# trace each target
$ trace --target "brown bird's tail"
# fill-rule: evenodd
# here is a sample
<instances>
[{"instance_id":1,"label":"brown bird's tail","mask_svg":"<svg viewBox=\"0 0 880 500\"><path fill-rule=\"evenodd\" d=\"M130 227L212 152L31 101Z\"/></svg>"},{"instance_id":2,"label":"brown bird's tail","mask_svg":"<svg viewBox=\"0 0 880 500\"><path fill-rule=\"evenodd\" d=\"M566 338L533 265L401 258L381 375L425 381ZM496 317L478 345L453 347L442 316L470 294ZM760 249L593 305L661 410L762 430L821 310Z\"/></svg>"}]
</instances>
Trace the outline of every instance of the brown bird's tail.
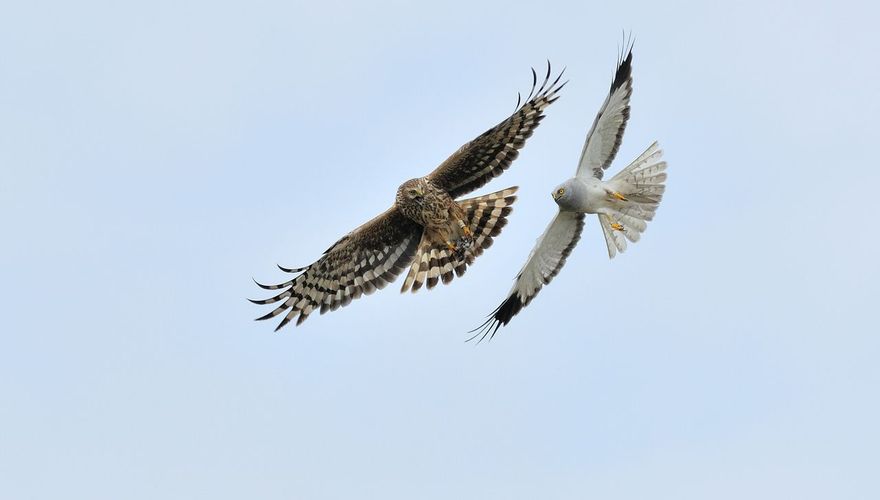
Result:
<instances>
[{"instance_id":1,"label":"brown bird's tail","mask_svg":"<svg viewBox=\"0 0 880 500\"><path fill-rule=\"evenodd\" d=\"M427 289L433 288L440 280L446 285L456 276L462 276L470 264L488 248L493 244L493 237L498 236L507 222L506 216L513 210L511 206L516 199L515 193L519 187L511 187L501 191L478 197L462 200L457 202L465 214L465 223L472 233L472 237L455 242L458 248L451 250L446 243L432 238L428 231L424 232L413 263L400 291L410 290L416 293L427 281Z\"/></svg>"}]
</instances>

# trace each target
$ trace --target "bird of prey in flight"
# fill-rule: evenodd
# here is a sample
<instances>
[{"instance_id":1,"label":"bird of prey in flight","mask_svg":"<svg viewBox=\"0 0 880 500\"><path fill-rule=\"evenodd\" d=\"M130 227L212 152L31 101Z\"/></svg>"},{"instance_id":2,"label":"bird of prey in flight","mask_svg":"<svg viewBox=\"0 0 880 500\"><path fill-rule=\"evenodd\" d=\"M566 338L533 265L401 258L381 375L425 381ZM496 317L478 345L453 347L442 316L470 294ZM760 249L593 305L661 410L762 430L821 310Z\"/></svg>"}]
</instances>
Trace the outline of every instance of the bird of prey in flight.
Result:
<instances>
[{"instance_id":1,"label":"bird of prey in flight","mask_svg":"<svg viewBox=\"0 0 880 500\"><path fill-rule=\"evenodd\" d=\"M513 114L460 148L428 175L406 181L399 187L392 207L339 239L313 264L296 270L280 267L282 271L298 275L278 285L256 284L265 290L281 290L274 296L264 300L250 300L258 305L281 303L258 321L283 315L276 331L295 318L298 326L316 309L322 313L339 308L392 282L407 266L411 266L401 291L417 291L424 284L430 289L440 281L447 285L455 276L462 276L470 264L489 247L507 221L517 188L513 187L483 196L455 201L461 196L481 187L506 170L517 157L520 150L544 117L544 110L555 101L565 82L560 84L561 72L551 83L551 69L548 61L547 73L539 88L534 68L532 89L522 106L519 101Z\"/></svg>"},{"instance_id":2,"label":"bird of prey in flight","mask_svg":"<svg viewBox=\"0 0 880 500\"><path fill-rule=\"evenodd\" d=\"M603 232L610 259L627 248L627 241L636 242L653 217L665 190L666 162L661 159L662 153L656 142L630 164L609 180L603 181L604 171L609 167L618 151L630 113L630 99L632 91L632 45L629 49L622 51L609 93L587 135L575 176L555 188L551 196L558 206L558 212L534 247L506 299L490 315L486 322L471 332L482 341L488 334L491 339L500 327L508 324L515 315L532 301L544 285L548 284L559 272L581 236L586 214L596 214Z\"/></svg>"}]
</instances>

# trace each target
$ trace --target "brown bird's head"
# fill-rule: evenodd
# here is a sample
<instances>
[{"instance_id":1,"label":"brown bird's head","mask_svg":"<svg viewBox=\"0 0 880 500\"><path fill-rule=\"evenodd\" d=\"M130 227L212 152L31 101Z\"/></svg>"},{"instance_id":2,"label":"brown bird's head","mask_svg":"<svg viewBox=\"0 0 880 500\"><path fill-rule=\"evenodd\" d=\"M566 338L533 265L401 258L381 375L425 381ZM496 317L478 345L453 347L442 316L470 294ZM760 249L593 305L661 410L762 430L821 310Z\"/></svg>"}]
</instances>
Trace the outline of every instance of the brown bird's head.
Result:
<instances>
[{"instance_id":1,"label":"brown bird's head","mask_svg":"<svg viewBox=\"0 0 880 500\"><path fill-rule=\"evenodd\" d=\"M420 203L427 192L427 182L422 178L415 178L404 182L399 188L396 197L398 204L403 204Z\"/></svg>"}]
</instances>

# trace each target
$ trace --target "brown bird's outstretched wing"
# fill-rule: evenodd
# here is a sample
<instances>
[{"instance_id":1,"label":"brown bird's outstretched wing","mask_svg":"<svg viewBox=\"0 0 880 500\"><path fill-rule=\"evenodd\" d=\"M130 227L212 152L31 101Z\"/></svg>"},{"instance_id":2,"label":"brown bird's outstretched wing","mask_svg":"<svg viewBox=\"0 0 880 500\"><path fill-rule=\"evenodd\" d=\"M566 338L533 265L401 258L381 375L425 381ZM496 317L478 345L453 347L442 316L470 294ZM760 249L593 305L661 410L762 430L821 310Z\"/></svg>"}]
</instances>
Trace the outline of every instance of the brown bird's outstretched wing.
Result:
<instances>
[{"instance_id":1,"label":"brown bird's outstretched wing","mask_svg":"<svg viewBox=\"0 0 880 500\"><path fill-rule=\"evenodd\" d=\"M546 75L541 87L536 89L537 77L533 68L533 83L532 90L522 106L517 105L517 110L508 118L461 147L428 176L431 181L445 190L454 198L458 197L481 187L508 168L518 155L519 151L544 117L543 110L558 98L557 94L567 82L559 83L564 70L550 83L551 68L548 62Z\"/></svg>"},{"instance_id":2,"label":"brown bird's outstretched wing","mask_svg":"<svg viewBox=\"0 0 880 500\"><path fill-rule=\"evenodd\" d=\"M279 266L284 272L301 273L289 281L276 285L264 285L257 283L261 288L269 290L283 290L276 296L263 300L249 300L256 304L282 303L272 311L256 320L266 320L286 313L276 331L298 316L297 325L301 324L314 310L319 309L321 314L345 305L365 294L369 294L393 281L411 262L422 236L422 227L401 214L395 206L341 238L327 250L321 258L309 266L297 269L289 269Z\"/></svg>"}]
</instances>

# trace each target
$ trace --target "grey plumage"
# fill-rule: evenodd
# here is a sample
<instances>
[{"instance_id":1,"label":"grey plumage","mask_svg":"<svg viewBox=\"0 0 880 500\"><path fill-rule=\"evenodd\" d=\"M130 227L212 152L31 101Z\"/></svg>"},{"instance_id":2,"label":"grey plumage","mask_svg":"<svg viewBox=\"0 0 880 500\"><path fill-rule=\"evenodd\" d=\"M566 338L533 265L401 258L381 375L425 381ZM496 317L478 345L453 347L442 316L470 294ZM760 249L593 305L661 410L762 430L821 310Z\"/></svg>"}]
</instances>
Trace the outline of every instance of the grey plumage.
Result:
<instances>
[{"instance_id":1,"label":"grey plumage","mask_svg":"<svg viewBox=\"0 0 880 500\"><path fill-rule=\"evenodd\" d=\"M636 242L653 217L665 191L666 163L661 160L662 153L656 142L633 162L607 182L602 181L604 172L612 162L620 146L623 134L630 116L630 99L632 92L632 46L619 60L610 90L587 135L575 176L556 187L551 195L559 208L559 212L536 243L506 298L473 333L473 338L492 338L496 332L532 301L539 291L557 275L580 238L584 224L585 214L597 214L606 242L610 259L626 249L627 241Z\"/></svg>"}]
</instances>

